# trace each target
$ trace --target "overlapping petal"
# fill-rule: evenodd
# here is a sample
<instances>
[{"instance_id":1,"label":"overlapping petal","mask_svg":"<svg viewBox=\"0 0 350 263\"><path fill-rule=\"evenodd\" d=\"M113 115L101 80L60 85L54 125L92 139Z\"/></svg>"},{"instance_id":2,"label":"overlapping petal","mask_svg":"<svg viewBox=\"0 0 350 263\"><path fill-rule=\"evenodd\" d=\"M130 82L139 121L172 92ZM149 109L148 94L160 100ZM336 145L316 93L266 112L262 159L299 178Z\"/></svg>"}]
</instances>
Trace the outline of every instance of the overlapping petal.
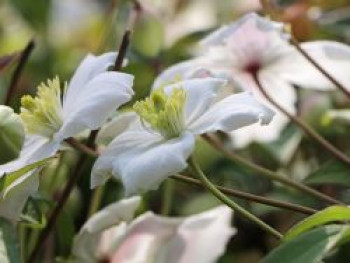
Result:
<instances>
[{"instance_id":1,"label":"overlapping petal","mask_svg":"<svg viewBox=\"0 0 350 263\"><path fill-rule=\"evenodd\" d=\"M73 248L72 253L78 262L96 262L96 258L98 257L98 253L97 249L99 244L102 232L107 229L117 225L121 223L130 221L133 217L136 210L140 203L140 197L136 196L131 198L122 200L116 203L109 205L99 212L95 214L86 222L77 235L74 239ZM111 244L111 240L109 240L109 247Z\"/></svg>"},{"instance_id":2,"label":"overlapping petal","mask_svg":"<svg viewBox=\"0 0 350 263\"><path fill-rule=\"evenodd\" d=\"M172 93L173 89L179 88L186 91L186 101L184 107L184 112L186 123L185 125L192 122L200 117L215 101L220 90L225 85L226 81L214 78L205 78L203 79L192 79L184 81L179 82L168 86L164 89L168 94Z\"/></svg>"},{"instance_id":3,"label":"overlapping petal","mask_svg":"<svg viewBox=\"0 0 350 263\"><path fill-rule=\"evenodd\" d=\"M159 184L169 176L181 171L187 167L186 161L192 152L194 147L195 137L190 133L185 133L178 138L166 140L158 134L154 133L145 129L141 130L129 130L116 137L98 159L94 165L92 172L91 185L93 187L104 182L110 176L111 171L113 176L121 180L124 186L126 195L138 193L157 188Z\"/></svg>"},{"instance_id":4,"label":"overlapping petal","mask_svg":"<svg viewBox=\"0 0 350 263\"><path fill-rule=\"evenodd\" d=\"M282 36L287 38L288 36L283 33L283 24L278 22L274 22L260 16L255 13L250 13L243 16L239 21L235 22L228 25L225 25L211 33L202 40L201 43L202 46L207 47L221 45L225 44L225 41L229 38L239 29L245 24L254 23L254 27L261 31L268 32L272 31L273 32L278 32Z\"/></svg>"},{"instance_id":5,"label":"overlapping petal","mask_svg":"<svg viewBox=\"0 0 350 263\"><path fill-rule=\"evenodd\" d=\"M191 78L193 77L193 72L203 67L204 60L200 59L191 59L171 66L161 73L156 79L153 84L152 89L156 89L176 82Z\"/></svg>"},{"instance_id":6,"label":"overlapping petal","mask_svg":"<svg viewBox=\"0 0 350 263\"><path fill-rule=\"evenodd\" d=\"M283 78L292 83L302 87L320 90L329 90L335 88L333 84L313 65L295 49L292 49L289 53L282 57L273 65L273 69ZM312 42L306 42L301 44L301 46L319 65L348 89L350 90L350 77L347 70L350 64L350 47L344 44L333 41L314 41Z\"/></svg>"},{"instance_id":7,"label":"overlapping petal","mask_svg":"<svg viewBox=\"0 0 350 263\"><path fill-rule=\"evenodd\" d=\"M132 89L133 81L133 76L129 74L114 72L104 72L91 79L84 87L82 87L83 92L73 101L73 105L63 103L63 124L56 136L56 140L61 140L74 135L86 129L94 130L100 127L116 108L130 100L134 93Z\"/></svg>"},{"instance_id":8,"label":"overlapping petal","mask_svg":"<svg viewBox=\"0 0 350 263\"><path fill-rule=\"evenodd\" d=\"M0 193L0 215L8 219L13 222L17 221L28 197L36 192L38 187L38 179L35 174L37 170L36 168L35 170L31 171L12 182L4 191ZM13 161L0 166L0 177L4 176L5 173L9 173L17 170L25 166L54 155L59 148L59 144L56 142L52 142L46 138L39 136L27 136L24 143L23 148L18 158Z\"/></svg>"},{"instance_id":9,"label":"overlapping petal","mask_svg":"<svg viewBox=\"0 0 350 263\"><path fill-rule=\"evenodd\" d=\"M119 114L110 121L104 125L103 125L98 134L96 141L98 143L107 145L108 144L117 136L126 130L131 124L136 122L139 117L138 116L135 112L124 112L126 113L121 113Z\"/></svg>"},{"instance_id":10,"label":"overlapping petal","mask_svg":"<svg viewBox=\"0 0 350 263\"><path fill-rule=\"evenodd\" d=\"M236 231L230 227L232 212L228 207L221 206L211 210L185 218L168 218L155 215L149 212L144 214L132 222L125 233L123 237L119 238L119 243L111 257L111 262L128 262L133 263L151 260L156 263L166 262L173 263L199 262L204 263L209 263L214 262L224 253L227 242ZM215 237L215 243L211 242Z\"/></svg>"},{"instance_id":11,"label":"overlapping petal","mask_svg":"<svg viewBox=\"0 0 350 263\"><path fill-rule=\"evenodd\" d=\"M72 253L74 257L74 262L98 262L102 260L108 260L108 262L122 263L157 262L181 263L190 262L194 262L209 263L214 262L224 253L226 245L230 238L235 234L236 230L230 226L232 218L232 210L225 206L220 206L211 210L185 218L171 218L154 215L152 212L147 212L134 220L128 225L140 201L140 197L132 197L108 206L96 214L83 226L74 240ZM211 242L215 237L215 243Z\"/></svg>"},{"instance_id":12,"label":"overlapping petal","mask_svg":"<svg viewBox=\"0 0 350 263\"><path fill-rule=\"evenodd\" d=\"M93 54L88 54L80 64L74 74L70 81L69 86L64 98L64 104L73 106L75 100L79 95L84 93L84 86L92 79L98 75L106 71L108 67L112 66L116 58L117 54L116 52L109 52L99 56L91 55ZM68 113L70 110L66 105Z\"/></svg>"},{"instance_id":13,"label":"overlapping petal","mask_svg":"<svg viewBox=\"0 0 350 263\"><path fill-rule=\"evenodd\" d=\"M266 126L272 119L275 113L268 108L260 103L248 92L243 92L237 94L231 95L217 102L206 110L200 117L187 124L188 128L195 134L211 133L217 131L231 132L232 131L255 123L259 123Z\"/></svg>"}]
</instances>

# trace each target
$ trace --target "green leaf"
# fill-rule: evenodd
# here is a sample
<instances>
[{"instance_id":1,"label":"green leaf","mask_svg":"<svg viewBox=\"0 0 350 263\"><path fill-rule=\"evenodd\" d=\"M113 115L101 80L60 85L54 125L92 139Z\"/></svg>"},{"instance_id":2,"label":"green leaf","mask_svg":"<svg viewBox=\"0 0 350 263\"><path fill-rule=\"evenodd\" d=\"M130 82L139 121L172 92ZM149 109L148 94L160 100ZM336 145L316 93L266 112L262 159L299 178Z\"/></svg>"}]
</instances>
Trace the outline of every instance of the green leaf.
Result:
<instances>
[{"instance_id":1,"label":"green leaf","mask_svg":"<svg viewBox=\"0 0 350 263\"><path fill-rule=\"evenodd\" d=\"M48 24L47 22L51 5L51 0L35 0L35 4L33 4L33 1L29 0L11 0L10 2L17 10L28 23L36 29L42 30L45 29Z\"/></svg>"},{"instance_id":2,"label":"green leaf","mask_svg":"<svg viewBox=\"0 0 350 263\"><path fill-rule=\"evenodd\" d=\"M60 251L61 256L62 254L68 256L72 246L75 233L74 221L74 217L65 209L64 209L59 216L57 222L56 231L58 244Z\"/></svg>"},{"instance_id":3,"label":"green leaf","mask_svg":"<svg viewBox=\"0 0 350 263\"><path fill-rule=\"evenodd\" d=\"M338 245L349 237L350 231L350 226L338 225L329 225L317 228L309 232L307 232L295 238L288 242L284 243L271 252L262 262L266 263L319 263L327 254L330 251Z\"/></svg>"},{"instance_id":4,"label":"green leaf","mask_svg":"<svg viewBox=\"0 0 350 263\"><path fill-rule=\"evenodd\" d=\"M44 205L47 206L49 205L53 207L53 203L49 201L44 200L44 201L36 197L35 197L30 196L28 200L24 209L24 213L21 215L20 219L21 219L20 223L21 225L29 228L40 229L44 228L46 225L46 217L45 212L43 208Z\"/></svg>"},{"instance_id":5,"label":"green leaf","mask_svg":"<svg viewBox=\"0 0 350 263\"><path fill-rule=\"evenodd\" d=\"M350 180L349 167L341 162L337 161L329 161L308 176L304 181L307 184L315 185L320 184L336 184L348 187L350 187Z\"/></svg>"},{"instance_id":6,"label":"green leaf","mask_svg":"<svg viewBox=\"0 0 350 263\"><path fill-rule=\"evenodd\" d=\"M132 39L132 47L143 55L149 57L155 57L161 50L163 45L164 39L164 27L162 23L154 16L150 14L143 13L136 22L134 31Z\"/></svg>"},{"instance_id":7,"label":"green leaf","mask_svg":"<svg viewBox=\"0 0 350 263\"><path fill-rule=\"evenodd\" d=\"M11 223L6 220L2 218L0 218L0 262L3 263L19 263L20 261L19 243L17 237L17 232L15 228Z\"/></svg>"},{"instance_id":8,"label":"green leaf","mask_svg":"<svg viewBox=\"0 0 350 263\"><path fill-rule=\"evenodd\" d=\"M5 174L5 175L0 178L0 192L4 191L4 195L5 197L8 192L7 188L13 184L17 180L24 175L32 170L40 167L45 165L50 161L54 159L56 157L48 157L48 158L35 162L13 172Z\"/></svg>"},{"instance_id":9,"label":"green leaf","mask_svg":"<svg viewBox=\"0 0 350 263\"><path fill-rule=\"evenodd\" d=\"M12 108L0 104L0 150L1 148L0 155L0 164L8 162L18 157L18 155L23 144L24 140L25 133L23 124L19 115L15 113Z\"/></svg>"},{"instance_id":10,"label":"green leaf","mask_svg":"<svg viewBox=\"0 0 350 263\"><path fill-rule=\"evenodd\" d=\"M336 221L349 220L350 218L350 208L342 206L333 206L325 209L313 215L308 217L296 225L292 228L285 234L284 239L286 241L290 240L296 237L312 228L332 222Z\"/></svg>"}]
</instances>

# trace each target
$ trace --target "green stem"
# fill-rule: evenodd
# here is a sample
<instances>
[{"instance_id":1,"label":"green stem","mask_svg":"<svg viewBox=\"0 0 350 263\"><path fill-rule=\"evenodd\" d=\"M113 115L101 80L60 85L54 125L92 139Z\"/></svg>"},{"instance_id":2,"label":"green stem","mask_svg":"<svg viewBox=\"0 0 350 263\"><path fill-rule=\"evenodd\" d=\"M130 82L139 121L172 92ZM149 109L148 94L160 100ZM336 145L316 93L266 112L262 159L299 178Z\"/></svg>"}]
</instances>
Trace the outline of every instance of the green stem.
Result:
<instances>
[{"instance_id":1,"label":"green stem","mask_svg":"<svg viewBox=\"0 0 350 263\"><path fill-rule=\"evenodd\" d=\"M26 231L25 226L24 226L21 224L19 224L18 228L19 236L20 246L20 250L21 262L25 262L24 261L26 257L26 250L25 252L26 246Z\"/></svg>"},{"instance_id":2,"label":"green stem","mask_svg":"<svg viewBox=\"0 0 350 263\"><path fill-rule=\"evenodd\" d=\"M99 210L102 198L105 190L105 186L103 185L98 187L93 191L93 194L90 205L88 215L88 217L90 217Z\"/></svg>"},{"instance_id":3,"label":"green stem","mask_svg":"<svg viewBox=\"0 0 350 263\"><path fill-rule=\"evenodd\" d=\"M335 199L305 185L301 183L292 180L283 174L278 172L274 172L261 166L251 162L240 156L231 151L228 151L217 139L210 135L203 135L203 138L208 142L215 148L221 152L229 159L235 162L240 163L249 168L256 171L261 175L271 180L277 181L288 186L318 198L325 201L330 204L345 205L345 204Z\"/></svg>"},{"instance_id":4,"label":"green stem","mask_svg":"<svg viewBox=\"0 0 350 263\"><path fill-rule=\"evenodd\" d=\"M166 180L164 184L163 194L162 203L161 214L164 215L169 215L169 214L171 210L172 203L174 190L174 182L170 180Z\"/></svg>"},{"instance_id":5,"label":"green stem","mask_svg":"<svg viewBox=\"0 0 350 263\"><path fill-rule=\"evenodd\" d=\"M189 160L189 162L190 166L195 174L205 187L215 196L225 204L231 208L235 211L251 221L259 226L264 230L268 232L278 239L282 239L283 235L276 230L242 207L230 199L213 185L207 178L199 166L193 158L192 156Z\"/></svg>"}]
</instances>

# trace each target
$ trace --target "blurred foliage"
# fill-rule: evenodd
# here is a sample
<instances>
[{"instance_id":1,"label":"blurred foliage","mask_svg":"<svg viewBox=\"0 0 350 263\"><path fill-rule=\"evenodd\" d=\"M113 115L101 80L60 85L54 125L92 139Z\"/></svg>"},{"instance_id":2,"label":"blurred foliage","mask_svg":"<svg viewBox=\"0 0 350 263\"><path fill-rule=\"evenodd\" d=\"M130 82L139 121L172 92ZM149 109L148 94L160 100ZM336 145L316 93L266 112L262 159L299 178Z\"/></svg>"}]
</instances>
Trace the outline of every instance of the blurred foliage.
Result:
<instances>
[{"instance_id":1,"label":"blurred foliage","mask_svg":"<svg viewBox=\"0 0 350 263\"><path fill-rule=\"evenodd\" d=\"M0 99L4 99L10 79L16 65L16 56L31 39L35 39L35 49L21 77L12 107L18 112L20 96L34 92L39 83L57 75L63 80L69 80L80 60L88 53L98 53L117 49L123 32L127 26L128 17L132 8L132 1L98 0L9 0L0 2ZM134 88L136 92L135 100L147 95L154 79L164 68L191 57L196 43L207 33L221 24L230 22L246 12L259 9L258 1L244 1L236 0L212 1L202 0L178 1L174 0L160 1L145 0L140 2L143 8L135 24L131 45L128 50L128 64L124 70L136 76ZM349 169L331 158L327 153L319 149L312 140L304 136L293 125L289 125L283 132L279 140L266 144L254 143L238 153L263 166L276 171L283 170L295 180L303 181L333 196L349 201ZM278 1L281 5L281 19L291 24L295 35L299 40L324 39L334 39L350 44L350 2L345 0L289 0ZM279 184L274 183L237 164L230 162L199 138L195 156L212 181L220 185L264 196L317 208L324 207L324 204ZM22 242L29 242L28 251L21 251L24 255L31 249L38 233L35 227L39 228L43 226L42 216L53 206L75 166L79 154L67 151L40 172L40 193L27 204L21 226L25 229ZM338 92L326 93L314 91L300 91L299 106L300 116L340 149L350 149L349 127L342 123L336 123L328 126L322 123L323 116L331 109L347 109L350 105ZM74 235L86 219L92 195L89 184L89 177L93 159L85 165L83 179L75 189L59 219L52 244L58 249L54 253L63 258L68 256ZM240 230L229 245L220 263L232 262L247 263L260 262L262 258L277 245L255 226L235 215L234 225ZM217 200L198 187L176 181L170 214L171 216L188 215L208 209L219 204ZM292 243L285 243L264 262L297 262L301 250L288 249L294 244L301 244L305 239L322 244L312 253L325 254L331 248L323 245L331 239L342 238L339 234L346 226L323 226L299 236ZM257 214L270 224L284 231L305 216L292 214L282 210L235 199L246 208ZM111 180L106 184L101 207L119 199L124 195L120 182ZM152 210L159 213L162 208L163 187L155 191L145 194L142 210ZM17 241L10 236L9 225L1 220L0 229L4 234L0 242L9 246L8 250L15 258L19 255L11 249L17 249ZM16 154L10 153L5 141L0 140L0 162L15 158ZM198 18L198 24L184 23L184 14L190 10L194 16L201 12L208 19ZM340 248L328 258L326 262L340 262L341 255L349 255L349 249ZM15 147L19 147L21 139L17 138ZM0 135L1 140L6 131L2 129ZM1 117L0 126L6 118ZM312 262L305 259L300 263ZM4 243L4 237L10 239Z\"/></svg>"}]
</instances>

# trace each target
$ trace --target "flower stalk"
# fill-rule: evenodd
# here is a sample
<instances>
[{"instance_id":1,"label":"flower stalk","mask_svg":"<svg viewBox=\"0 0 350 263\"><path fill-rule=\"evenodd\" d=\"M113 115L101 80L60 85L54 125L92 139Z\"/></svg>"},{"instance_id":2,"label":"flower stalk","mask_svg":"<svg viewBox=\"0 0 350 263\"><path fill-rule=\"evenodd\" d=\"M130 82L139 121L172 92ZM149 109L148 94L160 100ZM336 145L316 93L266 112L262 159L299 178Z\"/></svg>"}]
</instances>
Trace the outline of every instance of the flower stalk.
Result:
<instances>
[{"instance_id":1,"label":"flower stalk","mask_svg":"<svg viewBox=\"0 0 350 263\"><path fill-rule=\"evenodd\" d=\"M13 95L16 94L17 85L23 71L25 65L27 61L35 46L35 44L34 40L30 40L32 41L29 41L25 48L22 52L18 63L16 68L11 78L10 84L7 92L4 105L10 105Z\"/></svg>"},{"instance_id":2,"label":"flower stalk","mask_svg":"<svg viewBox=\"0 0 350 263\"><path fill-rule=\"evenodd\" d=\"M273 228L245 209L230 199L211 183L205 175L199 166L196 162L193 157L190 157L189 162L190 167L192 171L198 178L207 189L216 197L225 204L231 208L235 211L243 216L260 227L264 230L272 235L278 239L282 239L283 235L279 232Z\"/></svg>"}]
</instances>

